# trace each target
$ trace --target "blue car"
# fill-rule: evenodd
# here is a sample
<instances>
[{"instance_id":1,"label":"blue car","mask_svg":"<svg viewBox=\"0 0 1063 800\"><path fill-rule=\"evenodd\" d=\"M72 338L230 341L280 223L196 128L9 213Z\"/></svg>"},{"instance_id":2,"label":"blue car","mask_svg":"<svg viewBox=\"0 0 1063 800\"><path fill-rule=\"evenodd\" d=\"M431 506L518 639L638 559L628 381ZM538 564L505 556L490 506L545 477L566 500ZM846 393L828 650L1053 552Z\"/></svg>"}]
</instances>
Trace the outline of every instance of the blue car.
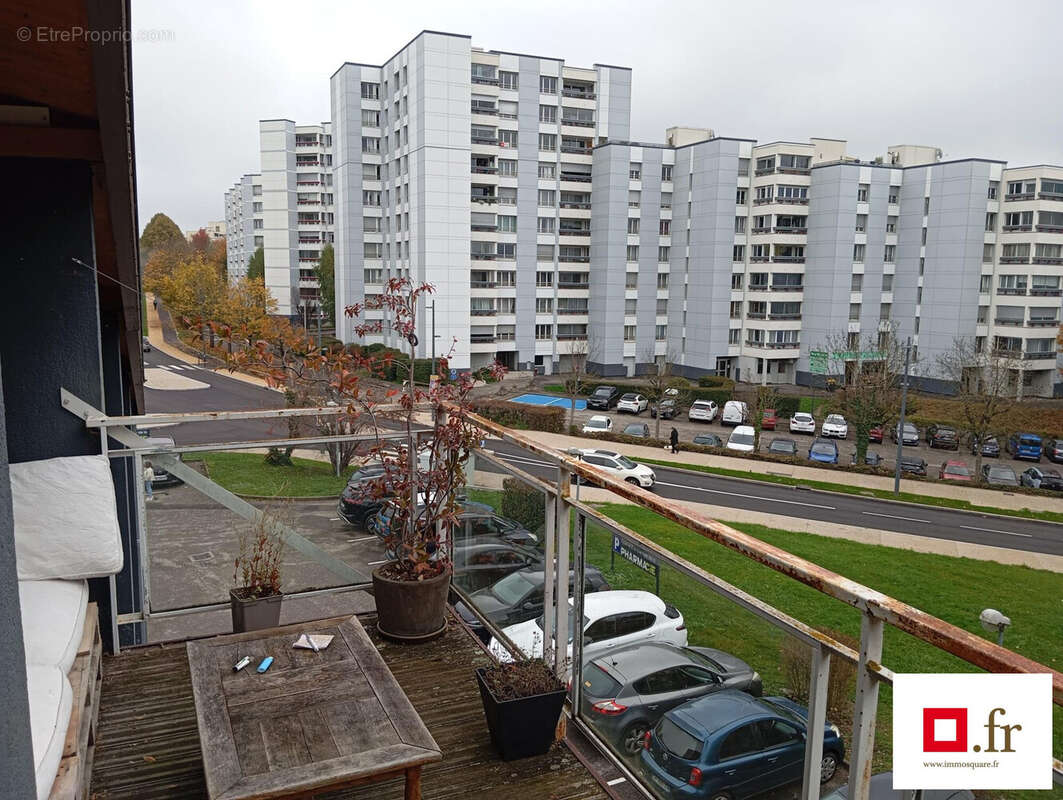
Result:
<instances>
[{"instance_id":1,"label":"blue car","mask_svg":"<svg viewBox=\"0 0 1063 800\"><path fill-rule=\"evenodd\" d=\"M1007 449L1014 459L1026 459L1040 462L1043 450L1041 437L1031 433L1018 433L1013 435L1008 439Z\"/></svg>"},{"instance_id":2,"label":"blue car","mask_svg":"<svg viewBox=\"0 0 1063 800\"><path fill-rule=\"evenodd\" d=\"M810 447L808 456L809 460L824 463L837 464L839 453L837 445L834 441L826 439L816 439Z\"/></svg>"},{"instance_id":3,"label":"blue car","mask_svg":"<svg viewBox=\"0 0 1063 800\"><path fill-rule=\"evenodd\" d=\"M739 800L800 780L803 768L807 714L806 709L788 699L779 697L756 698L739 690L727 689L688 702L666 713L654 728L646 734L640 760L642 771L652 786L666 797L674 799L726 797ZM844 743L837 727L828 722L824 729L821 781L826 784L833 777L844 756Z\"/></svg>"}]
</instances>

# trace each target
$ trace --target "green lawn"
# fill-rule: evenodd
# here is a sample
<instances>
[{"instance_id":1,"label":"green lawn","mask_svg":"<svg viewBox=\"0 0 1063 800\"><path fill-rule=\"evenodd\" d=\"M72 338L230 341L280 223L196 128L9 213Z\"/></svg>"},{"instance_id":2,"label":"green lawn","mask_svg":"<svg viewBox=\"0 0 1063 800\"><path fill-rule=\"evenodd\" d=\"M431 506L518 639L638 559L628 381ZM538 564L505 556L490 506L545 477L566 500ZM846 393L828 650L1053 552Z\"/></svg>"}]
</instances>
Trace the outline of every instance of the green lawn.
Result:
<instances>
[{"instance_id":1,"label":"green lawn","mask_svg":"<svg viewBox=\"0 0 1063 800\"><path fill-rule=\"evenodd\" d=\"M948 508L1057 522L1063 522L1063 512L1045 511L1036 511L1028 509L1009 509L977 505L964 500L902 492L897 496L891 490L875 489L852 485L762 473L755 473L706 465L684 463L639 457L639 462L718 475L791 486L804 486L819 490L866 496Z\"/></svg>"},{"instance_id":2,"label":"green lawn","mask_svg":"<svg viewBox=\"0 0 1063 800\"><path fill-rule=\"evenodd\" d=\"M236 494L275 497L336 497L342 492L351 470L347 471L343 477L336 477L329 463L293 457L293 467L266 464L264 454L229 452L208 452L202 454L211 479Z\"/></svg>"},{"instance_id":3,"label":"green lawn","mask_svg":"<svg viewBox=\"0 0 1063 800\"><path fill-rule=\"evenodd\" d=\"M1029 568L915 552L745 524L733 526L977 634L985 637L977 618L981 610L991 605L1012 618L1005 642L1008 647L1057 670L1063 669L1063 631L1057 623L1063 588L1063 575ZM860 616L855 609L637 506L606 504L599 507L608 516L805 623L859 638ZM775 627L677 572L664 568L661 577L661 597L682 610L692 644L712 646L739 655L762 674L766 694L787 692L781 665L780 648L784 635ZM896 672L976 672L975 667L887 625L883 663ZM611 560L611 537L603 528L588 528L586 560L604 572L612 587L654 590L654 577L623 560ZM891 691L886 686L881 690L874 771L890 769L892 730ZM1054 754L1063 753L1063 710L1054 707ZM851 741L850 706L829 712ZM469 491L472 498L499 506L500 491ZM1058 787L1054 794L1038 793L1036 797L1063 797Z\"/></svg>"}]
</instances>

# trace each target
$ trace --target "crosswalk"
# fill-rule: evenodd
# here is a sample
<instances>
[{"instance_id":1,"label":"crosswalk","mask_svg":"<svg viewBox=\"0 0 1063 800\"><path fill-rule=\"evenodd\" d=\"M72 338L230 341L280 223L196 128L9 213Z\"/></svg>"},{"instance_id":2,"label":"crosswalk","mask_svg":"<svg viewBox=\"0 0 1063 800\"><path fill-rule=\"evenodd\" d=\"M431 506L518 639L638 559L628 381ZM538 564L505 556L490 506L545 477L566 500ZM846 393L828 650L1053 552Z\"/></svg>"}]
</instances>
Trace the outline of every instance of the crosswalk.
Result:
<instances>
[{"instance_id":1,"label":"crosswalk","mask_svg":"<svg viewBox=\"0 0 1063 800\"><path fill-rule=\"evenodd\" d=\"M203 368L196 365L186 364L159 364L155 367L170 371L193 370L200 370Z\"/></svg>"}]
</instances>

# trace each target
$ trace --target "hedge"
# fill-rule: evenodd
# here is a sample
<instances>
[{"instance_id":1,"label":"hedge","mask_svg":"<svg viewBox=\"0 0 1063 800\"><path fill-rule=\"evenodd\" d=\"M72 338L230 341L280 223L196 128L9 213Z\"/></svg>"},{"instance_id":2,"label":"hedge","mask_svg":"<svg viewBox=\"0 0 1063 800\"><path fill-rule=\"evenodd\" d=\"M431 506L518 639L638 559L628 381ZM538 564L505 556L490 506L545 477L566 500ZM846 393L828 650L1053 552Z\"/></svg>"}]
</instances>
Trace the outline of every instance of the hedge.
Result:
<instances>
[{"instance_id":1,"label":"hedge","mask_svg":"<svg viewBox=\"0 0 1063 800\"><path fill-rule=\"evenodd\" d=\"M711 375L701 376L698 380L698 386L705 388L719 388L728 389L733 391L735 384L734 380L725 376Z\"/></svg>"},{"instance_id":2,"label":"hedge","mask_svg":"<svg viewBox=\"0 0 1063 800\"><path fill-rule=\"evenodd\" d=\"M775 410L778 418L789 418L799 411L801 397L797 396L780 396L775 403Z\"/></svg>"},{"instance_id":3,"label":"hedge","mask_svg":"<svg viewBox=\"0 0 1063 800\"><path fill-rule=\"evenodd\" d=\"M691 401L698 400L708 400L715 401L718 406L722 406L733 398L733 393L731 389L715 388L692 388L690 392Z\"/></svg>"},{"instance_id":4,"label":"hedge","mask_svg":"<svg viewBox=\"0 0 1063 800\"><path fill-rule=\"evenodd\" d=\"M537 406L498 400L487 399L470 402L470 411L505 426L517 429L526 429L556 433L564 432L567 410L559 407Z\"/></svg>"},{"instance_id":5,"label":"hedge","mask_svg":"<svg viewBox=\"0 0 1063 800\"><path fill-rule=\"evenodd\" d=\"M544 527L545 521L545 500L543 494L538 490L515 478L508 478L503 481L502 487L503 491L500 511L502 515L519 523L528 531L535 532Z\"/></svg>"}]
</instances>

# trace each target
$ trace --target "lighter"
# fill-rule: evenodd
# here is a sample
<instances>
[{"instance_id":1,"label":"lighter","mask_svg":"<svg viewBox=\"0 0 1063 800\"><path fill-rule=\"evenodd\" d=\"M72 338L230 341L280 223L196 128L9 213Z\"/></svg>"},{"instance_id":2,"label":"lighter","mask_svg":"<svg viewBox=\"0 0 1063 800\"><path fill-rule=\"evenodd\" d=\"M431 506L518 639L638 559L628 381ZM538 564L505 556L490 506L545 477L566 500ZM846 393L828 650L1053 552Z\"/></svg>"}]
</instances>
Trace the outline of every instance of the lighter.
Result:
<instances>
[{"instance_id":1,"label":"lighter","mask_svg":"<svg viewBox=\"0 0 1063 800\"><path fill-rule=\"evenodd\" d=\"M264 658L257 668L257 673L263 673L267 671L273 662L273 656L269 656Z\"/></svg>"},{"instance_id":2,"label":"lighter","mask_svg":"<svg viewBox=\"0 0 1063 800\"><path fill-rule=\"evenodd\" d=\"M238 672L251 663L251 658L248 656L244 656L237 662L233 666L233 671Z\"/></svg>"}]
</instances>

